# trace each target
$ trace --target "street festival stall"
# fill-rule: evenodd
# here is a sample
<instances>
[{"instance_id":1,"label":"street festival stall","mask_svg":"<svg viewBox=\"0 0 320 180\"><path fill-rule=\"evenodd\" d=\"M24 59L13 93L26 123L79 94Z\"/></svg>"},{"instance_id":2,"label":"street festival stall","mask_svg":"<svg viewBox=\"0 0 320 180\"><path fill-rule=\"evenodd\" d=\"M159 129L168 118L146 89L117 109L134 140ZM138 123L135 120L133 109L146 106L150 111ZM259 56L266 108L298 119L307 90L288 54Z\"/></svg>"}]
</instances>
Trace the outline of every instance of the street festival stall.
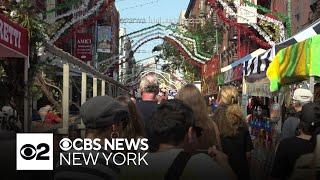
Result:
<instances>
[{"instance_id":1,"label":"street festival stall","mask_svg":"<svg viewBox=\"0 0 320 180\"><path fill-rule=\"evenodd\" d=\"M310 79L310 83L303 83L313 92L318 92L318 89L314 90L315 81L317 78L315 79L313 74L306 70L306 66L309 62L304 59L299 60L301 57L298 55L309 56L311 52L316 52L315 50L307 51L303 48L311 48L303 45L293 44L301 42L316 35L320 33L320 19L307 28L290 38L284 41L277 44L268 50L264 53L251 59L244 64L244 76L249 78L253 77L262 72L266 71L270 64L273 59L276 60L272 68L269 68L271 70L274 68L278 68L279 71L272 73L273 79L272 78L271 90L272 92L276 91L279 93L279 97L278 102L282 105L284 101L290 101L291 99L293 90L297 87L297 84L304 80ZM290 50L280 50L290 46L291 44ZM318 69L316 68L320 66L313 66L316 65L312 63L313 69ZM307 72L301 72L303 67ZM284 102L288 106L291 102ZM294 84L291 88L288 84ZM277 58L275 58L275 55L278 51ZM280 85L282 85L283 89L280 89ZM320 95L315 94L315 98ZM281 69L279 69L280 63L281 65ZM280 76L275 76L278 74Z\"/></svg>"},{"instance_id":2,"label":"street festival stall","mask_svg":"<svg viewBox=\"0 0 320 180\"><path fill-rule=\"evenodd\" d=\"M320 54L317 52L320 52L320 35L317 35L304 41L291 45L288 47L279 51L274 58L269 67L267 71L267 75L270 80L270 87L271 91L276 91L280 90L280 87L287 84L295 84L298 82L304 81L309 79L310 81L309 83L305 83L307 88L309 87L312 92L314 93L315 78L320 78ZM318 95L315 96L318 97Z\"/></svg>"},{"instance_id":3,"label":"street festival stall","mask_svg":"<svg viewBox=\"0 0 320 180\"><path fill-rule=\"evenodd\" d=\"M261 69L250 69L250 73L254 71L260 73L247 77L248 72L245 67L251 62L253 58L263 53L266 55L259 59L265 62L271 55L271 50L266 51L263 49L258 49L250 54L221 69L221 73L225 74L218 79L220 83L226 83L234 81L237 81L242 84L242 94L241 105L244 113L247 118L247 122L249 126L249 130L254 144L255 150L253 151L251 164L254 169L252 172L252 177L263 177L267 178L272 166L273 151L275 142L273 135L274 126L270 122L270 117L269 113L271 111L273 104L272 96L269 89L269 81L266 77L265 73L266 67L261 67Z\"/></svg>"},{"instance_id":4,"label":"street festival stall","mask_svg":"<svg viewBox=\"0 0 320 180\"><path fill-rule=\"evenodd\" d=\"M239 83L237 84L242 85L243 75L243 66L242 64L247 61L253 57L265 52L266 51L262 49L258 49L250 54L234 62L233 63L221 68L221 74L219 74L218 80L218 84L221 85L229 84L239 82ZM241 87L240 90L241 91L242 91Z\"/></svg>"},{"instance_id":5,"label":"street festival stall","mask_svg":"<svg viewBox=\"0 0 320 180\"><path fill-rule=\"evenodd\" d=\"M244 73L243 84L242 109L248 114L247 119L251 136L254 144L255 149L252 155L252 163L254 164L256 176L267 178L271 172L277 138L281 128L280 113L280 106L278 102L278 95L271 93L269 88L270 84L268 79L266 77L266 70L271 57L273 57L271 48L264 53L250 59L243 64L243 75ZM255 67L254 63L255 59L257 63Z\"/></svg>"},{"instance_id":6,"label":"street festival stall","mask_svg":"<svg viewBox=\"0 0 320 180\"><path fill-rule=\"evenodd\" d=\"M275 45L264 53L254 57L244 63L244 90L247 86L247 89L243 91L249 95L270 96L274 97L269 105L270 113L270 120L274 122L278 121L277 126L271 130L272 134L272 142L277 140L276 136L281 132L281 122L279 119L285 120L280 116L284 105L289 106L290 103L286 102L284 103L285 100L291 100L292 94L291 94L296 86L283 88L286 84L299 83L303 80L310 78L309 88L316 93L320 89L314 89L315 82L314 76L319 77L320 66L319 55L311 52L319 52L320 45L318 42L319 37L316 37L312 40L307 40L307 42L301 42L320 33L320 19L308 28L304 30L292 37L282 42ZM268 176L271 168L275 150L273 146L265 146L268 148L257 148L254 152L253 157L259 157L257 165L262 166L266 178ZM255 123L251 123L251 129L261 129L261 123L256 123L256 120ZM265 75L267 68L270 81L266 80ZM247 96L243 95L243 103L247 102ZM267 92L266 86L271 87L269 92ZM279 96L274 96L276 91ZM319 97L319 94L315 94L315 97ZM275 55L279 50L280 52L275 56ZM283 89L279 89L281 85ZM260 92L264 90L264 94ZM302 44L298 45L300 41ZM286 49L282 48L289 47ZM262 81L263 83L259 85Z\"/></svg>"},{"instance_id":7,"label":"street festival stall","mask_svg":"<svg viewBox=\"0 0 320 180\"><path fill-rule=\"evenodd\" d=\"M29 52L29 44L28 31L22 27L18 24L12 21L7 17L1 14L0 15L0 60L5 61L9 63L16 63L17 67L18 65L22 67L24 72L18 72L22 77L24 84L25 89L28 80ZM28 132L28 103L27 96L28 98L27 90L24 90L24 94L21 99L13 99L12 106L18 101L23 102L24 106L23 107L23 114L24 120L23 127L24 132ZM4 113L0 111L0 115L3 121L1 121L2 123L6 122L5 118ZM19 116L23 116L18 114L14 119L16 123L20 122ZM16 107L10 107L14 110ZM3 101L9 101L7 99Z\"/></svg>"},{"instance_id":8,"label":"street festival stall","mask_svg":"<svg viewBox=\"0 0 320 180\"><path fill-rule=\"evenodd\" d=\"M315 36L320 33L320 20L318 20L311 25L294 36L276 45L271 49L273 52L266 61L260 61L265 54L260 55L254 58L244 65L247 70L246 76L253 74L257 74L257 72L249 69L260 69L263 67L267 70L273 58L275 59L278 64L273 66L277 67L281 65L281 71L273 73L271 74L279 74L278 79L273 78L271 86L271 91L277 91L279 90L280 94L287 94L288 97L290 97L291 94L284 90L279 89L282 84L283 89L288 89L288 91L293 92L295 86L303 81L311 91L316 93L315 98L320 96L315 92L319 92L319 90L314 88L320 86L316 86L316 82L319 81L317 76L313 75L313 72L309 72L307 66L310 60L301 59L298 55L299 54L303 56L309 57L311 52L318 52L314 50L308 51L304 48L310 48L309 45L304 45L303 41L307 39ZM312 67L308 67L311 68L316 69L320 66L313 66L316 64L312 64ZM280 50L287 47L291 50ZM307 43L316 43L311 40ZM293 87L287 86L293 83ZM292 98L284 98L289 101ZM278 53L276 58L274 58L276 53ZM303 44L298 45L301 41ZM304 69L308 72L303 72ZM281 60L287 60L284 62ZM311 45L314 47L316 45ZM308 80L309 82L305 81Z\"/></svg>"}]
</instances>

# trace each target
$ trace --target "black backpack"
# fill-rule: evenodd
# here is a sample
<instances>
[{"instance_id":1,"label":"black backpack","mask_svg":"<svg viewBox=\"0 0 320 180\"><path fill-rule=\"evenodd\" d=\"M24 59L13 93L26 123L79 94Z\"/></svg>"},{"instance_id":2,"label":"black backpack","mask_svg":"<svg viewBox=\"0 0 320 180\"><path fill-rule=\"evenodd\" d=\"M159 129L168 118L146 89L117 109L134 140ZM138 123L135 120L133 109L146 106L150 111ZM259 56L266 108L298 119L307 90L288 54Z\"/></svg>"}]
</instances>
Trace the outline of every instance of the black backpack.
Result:
<instances>
[{"instance_id":1,"label":"black backpack","mask_svg":"<svg viewBox=\"0 0 320 180\"><path fill-rule=\"evenodd\" d=\"M183 171L186 166L188 162L191 157L192 156L188 153L184 151L181 151L174 160L170 167L169 167L167 172L164 178L166 180L179 180L181 175L182 175Z\"/></svg>"}]
</instances>

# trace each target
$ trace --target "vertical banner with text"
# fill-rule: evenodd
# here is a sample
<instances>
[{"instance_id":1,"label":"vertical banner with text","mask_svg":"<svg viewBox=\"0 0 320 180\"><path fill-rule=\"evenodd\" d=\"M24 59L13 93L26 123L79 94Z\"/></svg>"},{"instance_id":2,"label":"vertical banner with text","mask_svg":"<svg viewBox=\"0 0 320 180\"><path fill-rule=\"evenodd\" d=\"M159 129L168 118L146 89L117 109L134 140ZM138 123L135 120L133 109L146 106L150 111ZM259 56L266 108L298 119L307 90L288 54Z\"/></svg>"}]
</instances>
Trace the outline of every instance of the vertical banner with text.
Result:
<instances>
[{"instance_id":1,"label":"vertical banner with text","mask_svg":"<svg viewBox=\"0 0 320 180\"><path fill-rule=\"evenodd\" d=\"M111 26L98 26L97 29L97 52L104 53L111 53L111 45L112 35Z\"/></svg>"},{"instance_id":2,"label":"vertical banner with text","mask_svg":"<svg viewBox=\"0 0 320 180\"><path fill-rule=\"evenodd\" d=\"M76 36L75 52L75 56L80 59L84 61L91 61L92 59L92 46L93 44L92 37L93 39L92 34L86 33L77 33Z\"/></svg>"}]
</instances>

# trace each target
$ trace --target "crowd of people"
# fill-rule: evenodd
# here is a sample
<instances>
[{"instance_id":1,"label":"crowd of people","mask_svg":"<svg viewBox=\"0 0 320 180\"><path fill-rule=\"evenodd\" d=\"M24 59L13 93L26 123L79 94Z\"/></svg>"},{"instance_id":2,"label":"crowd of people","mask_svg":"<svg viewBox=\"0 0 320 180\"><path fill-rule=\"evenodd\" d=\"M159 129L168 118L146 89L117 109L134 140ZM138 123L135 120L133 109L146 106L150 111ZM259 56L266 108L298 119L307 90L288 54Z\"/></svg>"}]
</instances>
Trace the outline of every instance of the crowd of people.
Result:
<instances>
[{"instance_id":1,"label":"crowd of people","mask_svg":"<svg viewBox=\"0 0 320 180\"><path fill-rule=\"evenodd\" d=\"M232 86L223 87L219 93L214 108L209 108L203 96L196 86L188 84L180 89L174 99L166 99L164 88L160 88L155 74L149 74L142 79L140 84L141 100L137 101L133 98L122 96L113 99L107 96L92 98L81 107L81 116L85 123L87 130L86 137L95 138L112 138L116 137L135 138L147 137L149 143L148 166L126 166L116 170L109 171L95 167L88 177L117 179L237 179L242 180L254 179L250 174L250 156L254 146L252 142L247 123L239 102L239 96L237 88ZM309 91L300 89L295 91L294 104L298 112L295 118L291 117L284 123L281 140L276 151L276 155L270 179L287 179L301 176L301 171L297 174L299 170L295 166L297 160L301 155L314 153L316 146L316 138L320 125L320 105L311 102L312 96ZM66 169L58 167L56 179L76 179L73 173ZM308 176L316 179L317 164L313 158L299 160L305 165L309 165L309 169L314 169L314 174ZM79 172L81 177L84 172ZM111 117L106 117L107 113ZM96 126L91 126L92 122Z\"/></svg>"},{"instance_id":2,"label":"crowd of people","mask_svg":"<svg viewBox=\"0 0 320 180\"><path fill-rule=\"evenodd\" d=\"M219 93L214 108L208 106L203 96L196 86L188 84L180 89L174 99L167 99L164 91L160 88L155 74L149 74L142 79L140 84L141 100L137 101L133 98L122 96L118 97L114 100L109 97L97 97L90 100L81 107L81 115L87 127L87 137L94 138L100 137L109 138L117 137L134 138L147 137L149 142L148 166L125 166L112 173L95 167L95 171L89 177L104 179L101 175L115 179L237 179L241 180L260 179L259 177L252 177L250 173L250 163L251 153L254 148L249 131L247 122L239 103L239 96L237 88L233 86L227 86L222 88ZM269 178L278 179L300 178L302 173L299 164L303 164L305 169L310 169L308 176L314 179L319 176L318 165L312 153L316 151L316 136L319 131L320 124L320 105L311 102L312 96L309 90L296 90L294 97L294 105L299 108L300 113L294 118L290 117L284 124L280 142L277 149L272 172ZM122 112L122 116L98 117L104 115L109 111L115 112L117 104L127 107L128 118ZM68 169L61 168L56 175L56 179L73 179L75 178L58 175L70 173ZM99 121L99 127L89 126L93 121ZM302 156L302 161L296 166L297 159ZM106 108L102 105L115 104ZM304 153L310 158L303 158ZM292 133L292 129L299 132Z\"/></svg>"},{"instance_id":3,"label":"crowd of people","mask_svg":"<svg viewBox=\"0 0 320 180\"><path fill-rule=\"evenodd\" d=\"M163 98L158 97L160 90L156 74L148 74L142 78L140 84L141 100L137 100L133 97L121 96L114 98L107 96L97 96L84 103L80 109L80 115L86 127L85 137L93 139L132 138L136 139L143 138L148 138L149 147L147 159L148 165L134 166L116 166L111 163L107 166L102 164L91 165L83 167L68 167L57 164L53 175L55 180L88 179L164 179L168 180L183 179L237 179L241 180L260 179L259 177L252 177L250 163L251 156L254 146L249 131L248 123L239 103L240 99L237 88L233 86L226 86L221 88L216 100L214 109L207 105L204 97L196 86L189 84L179 89L174 99L165 98L165 92L162 92ZM297 89L293 97L297 113L294 117L289 117L284 123L280 141L278 145L270 179L300 179L304 177L308 179L319 179L319 153L316 157L319 146L319 142L320 118L320 104L312 102L312 93L306 90Z\"/></svg>"}]
</instances>

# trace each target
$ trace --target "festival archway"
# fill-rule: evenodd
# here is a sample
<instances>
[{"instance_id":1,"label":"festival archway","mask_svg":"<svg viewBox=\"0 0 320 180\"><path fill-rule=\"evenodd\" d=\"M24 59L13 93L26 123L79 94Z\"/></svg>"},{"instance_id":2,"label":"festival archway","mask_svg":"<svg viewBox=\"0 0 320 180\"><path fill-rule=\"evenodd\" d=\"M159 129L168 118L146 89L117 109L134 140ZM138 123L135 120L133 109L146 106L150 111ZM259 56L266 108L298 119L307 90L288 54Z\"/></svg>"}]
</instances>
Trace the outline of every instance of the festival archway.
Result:
<instances>
[{"instance_id":1,"label":"festival archway","mask_svg":"<svg viewBox=\"0 0 320 180\"><path fill-rule=\"evenodd\" d=\"M210 60L210 57L206 57L198 52L198 46L196 40L188 37L184 37L184 36L178 33L173 31L172 28L167 27L159 24L152 26L136 31L120 37L121 38L128 37L133 44L132 49L130 53L125 55L120 58L121 55L115 56L102 61L98 65L109 64L103 68L101 72L106 72L110 68L114 66L123 64L130 60L140 47L149 42L158 39L162 39L179 50L180 52L185 58L189 63L200 68L208 61ZM185 45L184 42L185 40L189 46Z\"/></svg>"},{"instance_id":2,"label":"festival archway","mask_svg":"<svg viewBox=\"0 0 320 180\"><path fill-rule=\"evenodd\" d=\"M159 70L145 70L147 71L143 71L143 73L138 76L141 78L145 76L150 73L154 73L160 76L158 77L162 79L170 85L173 85L171 86L175 87L175 89L179 89L178 88L175 83L175 82L171 80L166 77L165 76L165 75L169 75L170 74ZM133 86L139 83L139 81L132 81L129 85L129 86ZM186 84L185 82L181 82L182 84Z\"/></svg>"}]
</instances>

